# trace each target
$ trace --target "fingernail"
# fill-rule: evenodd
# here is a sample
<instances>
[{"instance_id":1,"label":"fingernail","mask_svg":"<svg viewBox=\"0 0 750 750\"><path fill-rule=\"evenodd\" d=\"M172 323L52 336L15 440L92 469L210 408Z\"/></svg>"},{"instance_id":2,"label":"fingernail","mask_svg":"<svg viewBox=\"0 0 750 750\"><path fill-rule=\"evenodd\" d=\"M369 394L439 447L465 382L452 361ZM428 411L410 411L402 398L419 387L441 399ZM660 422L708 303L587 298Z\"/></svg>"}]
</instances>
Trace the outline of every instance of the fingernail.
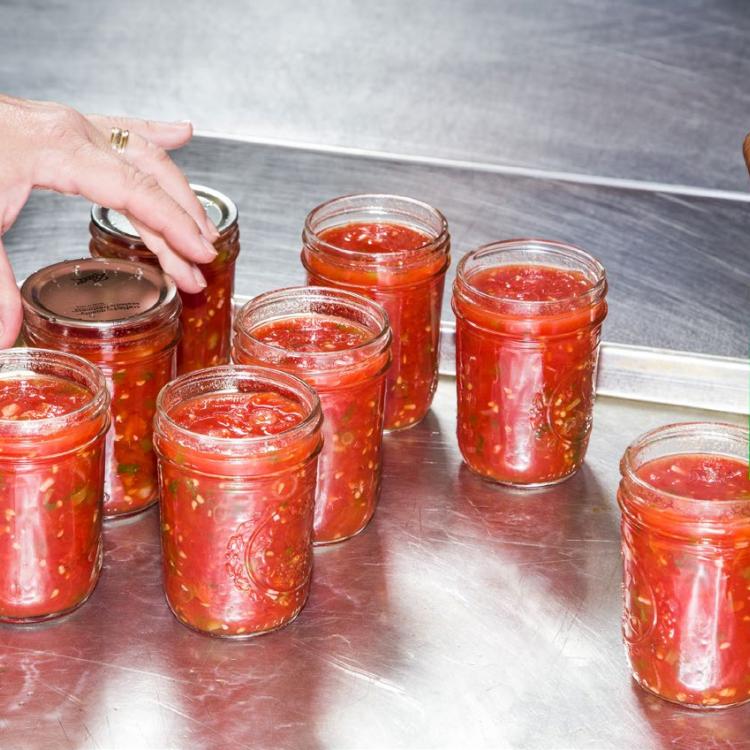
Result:
<instances>
[{"instance_id":1,"label":"fingernail","mask_svg":"<svg viewBox=\"0 0 750 750\"><path fill-rule=\"evenodd\" d=\"M209 254L211 260L217 257L218 253L212 243L205 237L201 235L201 241L204 247Z\"/></svg>"},{"instance_id":2,"label":"fingernail","mask_svg":"<svg viewBox=\"0 0 750 750\"><path fill-rule=\"evenodd\" d=\"M207 283L203 275L199 269L195 266L193 266L192 269L194 279L201 289L206 289Z\"/></svg>"},{"instance_id":3,"label":"fingernail","mask_svg":"<svg viewBox=\"0 0 750 750\"><path fill-rule=\"evenodd\" d=\"M181 120L177 121L174 121L170 123L171 125L181 127L192 126L192 122L189 120Z\"/></svg>"}]
</instances>

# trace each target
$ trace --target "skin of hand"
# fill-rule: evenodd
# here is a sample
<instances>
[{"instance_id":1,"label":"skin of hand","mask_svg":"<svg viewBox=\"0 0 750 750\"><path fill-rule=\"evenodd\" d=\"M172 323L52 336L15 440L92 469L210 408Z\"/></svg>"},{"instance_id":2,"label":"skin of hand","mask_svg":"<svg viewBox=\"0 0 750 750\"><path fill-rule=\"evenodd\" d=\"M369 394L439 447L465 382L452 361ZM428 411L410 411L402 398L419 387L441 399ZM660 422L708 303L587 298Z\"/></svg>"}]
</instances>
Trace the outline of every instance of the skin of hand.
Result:
<instances>
[{"instance_id":1,"label":"skin of hand","mask_svg":"<svg viewBox=\"0 0 750 750\"><path fill-rule=\"evenodd\" d=\"M20 296L13 272L2 242L2 235L11 227L33 188L44 188L71 195L79 195L125 214L137 229L146 245L156 254L163 269L172 276L180 289L193 294L206 287L206 283L195 263L208 263L217 256L213 244L219 235L183 175L166 152L184 145L193 136L190 122L170 123L95 115L85 116L73 109L56 103L29 101L0 95L0 349L12 345L19 333L22 320ZM118 154L111 148L110 139L112 127L127 129L131 135L124 153Z\"/></svg>"}]
</instances>

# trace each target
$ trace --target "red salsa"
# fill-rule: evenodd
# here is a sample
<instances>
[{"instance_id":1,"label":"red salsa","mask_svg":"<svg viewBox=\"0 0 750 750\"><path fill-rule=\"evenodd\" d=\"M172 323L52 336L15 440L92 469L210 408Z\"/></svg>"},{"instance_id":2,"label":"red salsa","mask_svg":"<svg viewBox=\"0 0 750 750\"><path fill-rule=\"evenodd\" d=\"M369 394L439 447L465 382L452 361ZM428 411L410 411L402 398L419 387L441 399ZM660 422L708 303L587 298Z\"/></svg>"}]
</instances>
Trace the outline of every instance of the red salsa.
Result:
<instances>
[{"instance_id":1,"label":"red salsa","mask_svg":"<svg viewBox=\"0 0 750 750\"><path fill-rule=\"evenodd\" d=\"M79 408L92 399L92 393L77 383L53 376L41 375L30 375L23 379L0 378L0 420L37 420L63 416Z\"/></svg>"},{"instance_id":2,"label":"red salsa","mask_svg":"<svg viewBox=\"0 0 750 750\"><path fill-rule=\"evenodd\" d=\"M261 326L252 330L252 336L262 343L295 352L322 352L341 351L359 346L371 338L371 334L364 328L341 319L329 318L315 314L303 317L292 317Z\"/></svg>"},{"instance_id":3,"label":"red salsa","mask_svg":"<svg viewBox=\"0 0 750 750\"><path fill-rule=\"evenodd\" d=\"M312 528L317 457L320 446L320 413L316 396L300 381L269 369L224 367L190 374L173 381L160 395L155 437L161 468L161 530L166 598L172 611L183 624L214 636L250 636L279 628L296 617L308 596L312 561Z\"/></svg>"},{"instance_id":4,"label":"red salsa","mask_svg":"<svg viewBox=\"0 0 750 750\"><path fill-rule=\"evenodd\" d=\"M178 348L177 369L180 374L207 367L225 364L229 361L233 288L234 284L234 265L226 260L235 251L222 248L220 239L215 245L220 254L211 264L199 266L208 285L203 291L193 294L180 292L182 303L182 337Z\"/></svg>"},{"instance_id":5,"label":"red salsa","mask_svg":"<svg viewBox=\"0 0 750 750\"><path fill-rule=\"evenodd\" d=\"M45 268L28 278L22 289L25 311L24 338L30 344L71 352L87 359L99 367L105 375L111 396L111 429L107 437L107 468L104 509L106 517L125 516L142 511L157 501L156 460L152 444L152 426L157 396L162 387L174 376L176 347L179 337L180 302L173 281L156 269L127 261L88 260L68 261Z\"/></svg>"},{"instance_id":6,"label":"red salsa","mask_svg":"<svg viewBox=\"0 0 750 750\"><path fill-rule=\"evenodd\" d=\"M547 301L563 301L573 299L591 289L592 281L580 271L573 271L542 265L504 265L506 266L491 267L478 272L471 277L471 283L477 290L487 295L511 300L536 302Z\"/></svg>"},{"instance_id":7,"label":"red salsa","mask_svg":"<svg viewBox=\"0 0 750 750\"><path fill-rule=\"evenodd\" d=\"M239 253L239 232L236 207L228 197L217 191L198 185L192 185L193 189L220 233L214 245L218 255L211 263L199 265L208 286L203 291L193 294L180 292L182 303L182 334L177 353L177 369L179 374L207 367L225 364L229 362L232 302L236 259ZM91 235L90 252L93 257L126 259L158 266L158 260L144 244L130 222L118 212L99 206L93 206L91 214L90 231Z\"/></svg>"},{"instance_id":8,"label":"red salsa","mask_svg":"<svg viewBox=\"0 0 750 750\"><path fill-rule=\"evenodd\" d=\"M318 485L314 526L315 544L339 542L362 532L374 513L380 488L385 376L389 363L390 338L385 313L371 301L342 291L311 287L272 291L253 300L237 315L234 360L244 364L266 364L298 375L316 389L322 406L324 447L319 460ZM282 311L289 314L285 317L276 317Z\"/></svg>"},{"instance_id":9,"label":"red salsa","mask_svg":"<svg viewBox=\"0 0 750 750\"><path fill-rule=\"evenodd\" d=\"M84 361L53 352L19 349L0 353L0 622L32 622L62 615L83 603L96 585L102 562L101 528L104 469L104 435L107 428L107 397L103 377Z\"/></svg>"},{"instance_id":10,"label":"red salsa","mask_svg":"<svg viewBox=\"0 0 750 750\"><path fill-rule=\"evenodd\" d=\"M302 405L287 396L270 391L250 393L217 394L210 398L195 398L184 402L175 407L171 414L172 419L184 428L194 433L223 438L245 438L274 435L294 427L302 421L305 415Z\"/></svg>"},{"instance_id":11,"label":"red salsa","mask_svg":"<svg viewBox=\"0 0 750 750\"><path fill-rule=\"evenodd\" d=\"M640 467L637 472L638 477L660 491L700 500L722 501L729 500L750 500L750 479L746 462L720 455L704 454L685 454L663 457L649 462Z\"/></svg>"},{"instance_id":12,"label":"red salsa","mask_svg":"<svg viewBox=\"0 0 750 750\"><path fill-rule=\"evenodd\" d=\"M340 226L333 227L320 233L320 239L342 249L361 252L382 253L388 253L418 250L430 241L430 237L423 232L402 224L354 222Z\"/></svg>"},{"instance_id":13,"label":"red salsa","mask_svg":"<svg viewBox=\"0 0 750 750\"><path fill-rule=\"evenodd\" d=\"M583 253L570 247L571 256L584 268L579 270L537 263L503 263L505 252L512 257L521 243L497 243L469 254L462 262L454 289L453 305L457 320L458 441L463 457L471 469L486 478L507 484L536 485L558 482L575 472L583 461L591 430L595 380L601 325L606 313L605 284L602 267ZM563 250L569 249L552 243L533 243Z\"/></svg>"},{"instance_id":14,"label":"red salsa","mask_svg":"<svg viewBox=\"0 0 750 750\"><path fill-rule=\"evenodd\" d=\"M694 707L720 707L750 700L750 481L747 461L727 455L699 453L667 455L645 461L620 486L619 501L623 511L624 609L623 628L633 675L639 684L667 700Z\"/></svg>"},{"instance_id":15,"label":"red salsa","mask_svg":"<svg viewBox=\"0 0 750 750\"><path fill-rule=\"evenodd\" d=\"M439 212L425 204L394 196L352 196L334 200L315 209L308 217L304 233L303 262L308 271L308 284L335 287L360 293L381 304L388 314L393 333L393 363L386 381L385 428L391 430L403 429L418 423L428 411L437 385L439 354L440 319L445 273L449 265L449 238L447 224ZM369 206L371 212L380 217L377 221L345 221L347 212L356 214L361 205ZM336 214L337 223L331 226L327 214Z\"/></svg>"}]
</instances>

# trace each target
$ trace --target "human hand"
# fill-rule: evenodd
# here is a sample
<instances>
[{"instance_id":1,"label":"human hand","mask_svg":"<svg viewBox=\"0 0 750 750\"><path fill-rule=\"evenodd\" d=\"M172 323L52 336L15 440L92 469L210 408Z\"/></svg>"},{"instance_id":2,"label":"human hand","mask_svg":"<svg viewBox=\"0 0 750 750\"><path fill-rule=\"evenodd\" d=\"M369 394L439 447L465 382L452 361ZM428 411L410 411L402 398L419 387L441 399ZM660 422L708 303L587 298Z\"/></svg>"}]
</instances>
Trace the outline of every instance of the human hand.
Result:
<instances>
[{"instance_id":1,"label":"human hand","mask_svg":"<svg viewBox=\"0 0 750 750\"><path fill-rule=\"evenodd\" d=\"M187 292L198 292L207 285L195 263L208 263L217 255L212 245L218 234L183 174L168 156L166 150L183 146L193 136L191 123L167 123L95 115L85 116L70 108L56 103L28 101L0 95L0 349L12 345L21 329L22 311L18 287L1 238L13 224L33 188L46 188L65 194L78 195L121 212L129 218L150 250L156 254L163 269L173 277L179 288ZM112 127L127 129L130 135L127 147L121 155L109 145Z\"/></svg>"}]
</instances>

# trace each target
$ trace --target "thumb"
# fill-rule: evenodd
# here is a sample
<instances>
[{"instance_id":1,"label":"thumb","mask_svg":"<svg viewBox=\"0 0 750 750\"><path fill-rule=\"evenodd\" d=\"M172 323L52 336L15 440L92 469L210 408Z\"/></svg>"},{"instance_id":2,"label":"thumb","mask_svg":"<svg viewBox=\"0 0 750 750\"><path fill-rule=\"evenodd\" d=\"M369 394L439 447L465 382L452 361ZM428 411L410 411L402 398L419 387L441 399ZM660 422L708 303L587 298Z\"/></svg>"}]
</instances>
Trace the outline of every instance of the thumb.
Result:
<instances>
[{"instance_id":1,"label":"thumb","mask_svg":"<svg viewBox=\"0 0 750 750\"><path fill-rule=\"evenodd\" d=\"M0 349L12 346L15 342L21 329L22 317L22 311L21 300L15 277L0 237Z\"/></svg>"},{"instance_id":2,"label":"thumb","mask_svg":"<svg viewBox=\"0 0 750 750\"><path fill-rule=\"evenodd\" d=\"M743 153L745 161L748 171L750 171L750 132L745 138L743 144Z\"/></svg>"}]
</instances>

